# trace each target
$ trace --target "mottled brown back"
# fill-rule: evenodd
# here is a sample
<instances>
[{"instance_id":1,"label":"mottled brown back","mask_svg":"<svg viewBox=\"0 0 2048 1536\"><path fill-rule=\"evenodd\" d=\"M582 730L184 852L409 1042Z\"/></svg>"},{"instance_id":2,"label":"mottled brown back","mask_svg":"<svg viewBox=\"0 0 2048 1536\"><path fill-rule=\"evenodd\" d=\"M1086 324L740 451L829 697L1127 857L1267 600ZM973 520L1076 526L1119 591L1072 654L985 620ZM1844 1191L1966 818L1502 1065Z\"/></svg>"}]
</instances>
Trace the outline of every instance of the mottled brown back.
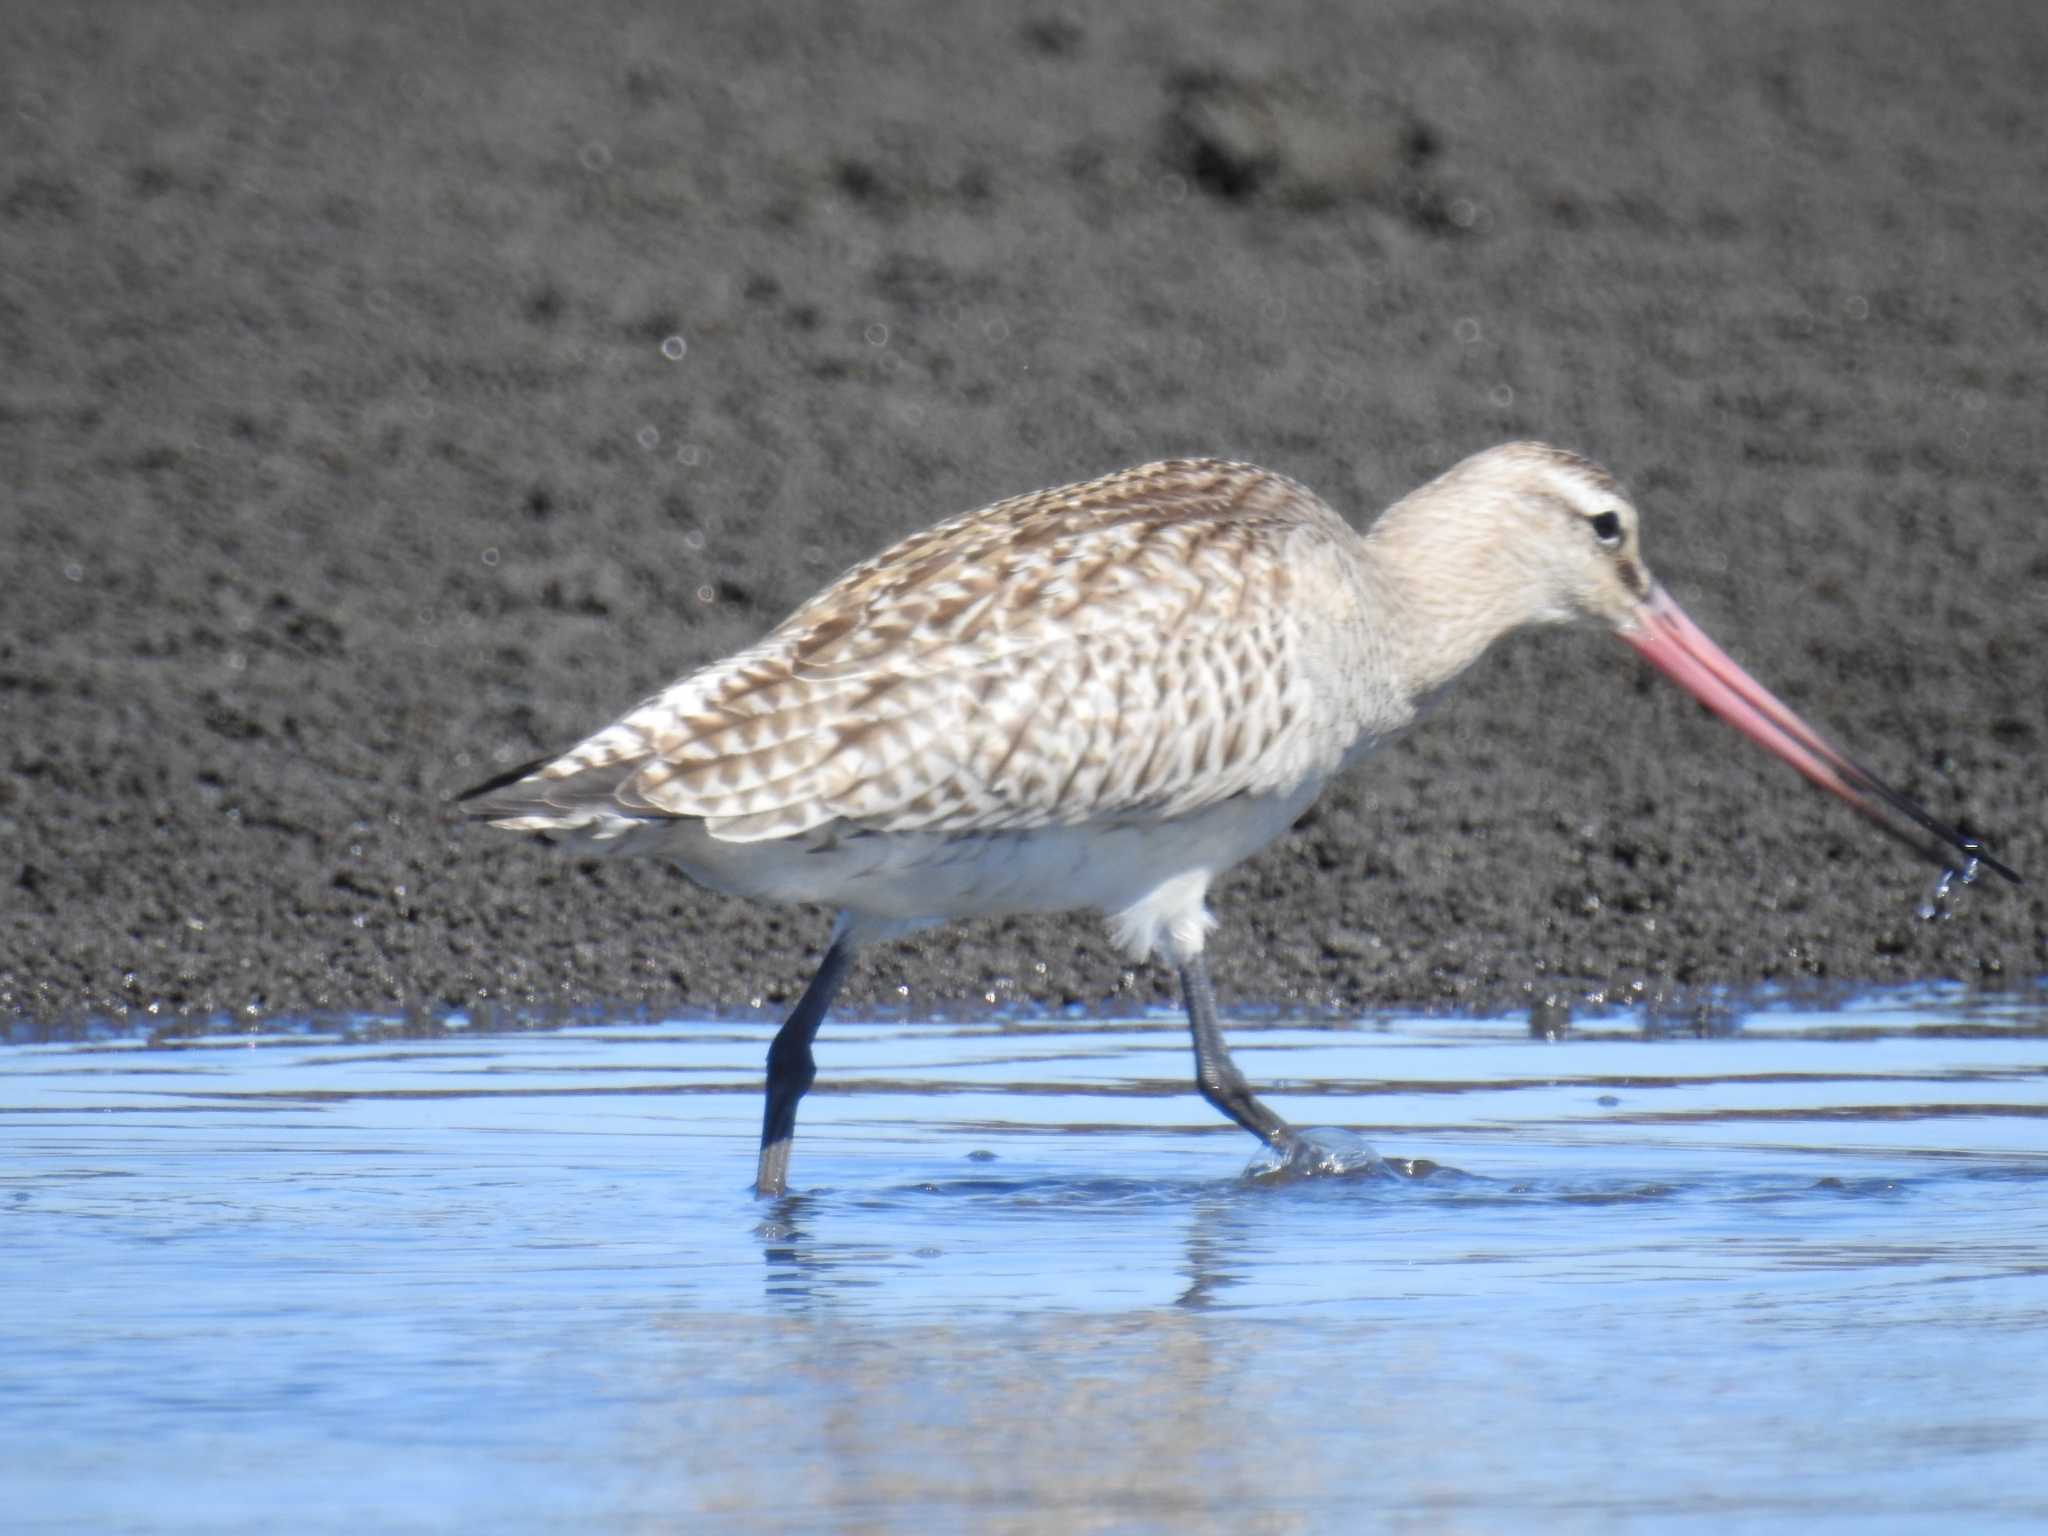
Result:
<instances>
[{"instance_id":1,"label":"mottled brown back","mask_svg":"<svg viewBox=\"0 0 2048 1536\"><path fill-rule=\"evenodd\" d=\"M1334 766L1331 732L1315 728L1303 615L1302 573L1352 559L1357 536L1326 505L1294 482L1249 465L1199 459L1158 463L997 503L919 532L845 574L748 651L689 675L530 777L484 799L481 812L512 826L614 835L652 818L699 817L723 841L792 837L837 821L864 830L961 832L1068 825L1123 815L1166 818L1240 794L1276 791Z\"/></svg>"}]
</instances>

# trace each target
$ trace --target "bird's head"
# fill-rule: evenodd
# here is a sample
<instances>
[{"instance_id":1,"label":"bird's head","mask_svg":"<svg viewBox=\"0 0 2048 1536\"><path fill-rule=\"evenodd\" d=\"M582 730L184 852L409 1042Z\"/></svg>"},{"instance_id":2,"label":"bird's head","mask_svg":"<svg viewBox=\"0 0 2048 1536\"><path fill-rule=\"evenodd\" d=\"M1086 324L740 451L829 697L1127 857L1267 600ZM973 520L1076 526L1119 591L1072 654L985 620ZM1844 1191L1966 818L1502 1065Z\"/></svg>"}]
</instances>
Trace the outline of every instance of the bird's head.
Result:
<instances>
[{"instance_id":1,"label":"bird's head","mask_svg":"<svg viewBox=\"0 0 2048 1536\"><path fill-rule=\"evenodd\" d=\"M1970 879L1981 864L2015 881L2017 876L1972 838L1938 820L1848 758L1726 655L1653 579L1641 556L1638 511L1613 476L1589 459L1545 444L1517 441L1475 454L1390 508L1366 539L1404 592L1403 610L1416 625L1422 683L1429 687L1455 674L1500 634L1523 625L1584 620L1603 624L1716 715L1933 861Z\"/></svg>"},{"instance_id":2,"label":"bird's head","mask_svg":"<svg viewBox=\"0 0 2048 1536\"><path fill-rule=\"evenodd\" d=\"M1428 515L1413 524L1454 552L1444 577L1452 587L1469 580L1480 603L1515 625L1589 619L1626 631L1655 586L1640 555L1638 511L1624 489L1604 468L1580 455L1539 442L1513 442L1473 455L1408 499L1428 504Z\"/></svg>"}]
</instances>

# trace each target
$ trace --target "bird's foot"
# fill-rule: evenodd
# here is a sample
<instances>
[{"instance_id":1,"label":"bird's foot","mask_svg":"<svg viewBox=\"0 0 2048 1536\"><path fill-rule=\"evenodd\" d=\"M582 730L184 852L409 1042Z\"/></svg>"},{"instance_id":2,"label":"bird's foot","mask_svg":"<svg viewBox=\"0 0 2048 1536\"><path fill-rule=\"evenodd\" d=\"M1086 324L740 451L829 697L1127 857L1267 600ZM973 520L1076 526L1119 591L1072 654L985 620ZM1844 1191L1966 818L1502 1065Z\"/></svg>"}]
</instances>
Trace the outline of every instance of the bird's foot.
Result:
<instances>
[{"instance_id":1,"label":"bird's foot","mask_svg":"<svg viewBox=\"0 0 2048 1536\"><path fill-rule=\"evenodd\" d=\"M1284 1182L1313 1177L1379 1178L1392 1176L1393 1170L1364 1139L1350 1132L1331 1128L1289 1129L1287 1135L1270 1143L1247 1165L1245 1177L1258 1182Z\"/></svg>"}]
</instances>

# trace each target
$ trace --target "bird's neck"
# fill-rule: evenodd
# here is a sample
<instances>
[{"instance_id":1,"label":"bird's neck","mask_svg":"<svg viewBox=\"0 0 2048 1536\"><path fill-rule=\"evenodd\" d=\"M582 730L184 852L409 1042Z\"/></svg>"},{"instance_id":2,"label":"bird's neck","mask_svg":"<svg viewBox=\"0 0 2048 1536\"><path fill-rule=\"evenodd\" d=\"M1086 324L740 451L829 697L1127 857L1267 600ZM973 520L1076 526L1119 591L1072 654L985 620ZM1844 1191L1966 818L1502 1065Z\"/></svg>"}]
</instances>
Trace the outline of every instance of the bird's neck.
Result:
<instances>
[{"instance_id":1,"label":"bird's neck","mask_svg":"<svg viewBox=\"0 0 2048 1536\"><path fill-rule=\"evenodd\" d=\"M1436 481L1389 507L1363 538L1363 554L1386 598L1396 663L1404 692L1418 705L1443 689L1480 657L1495 640L1523 625L1559 621L1570 616L1545 599L1545 585L1529 567L1497 519L1481 515L1470 494Z\"/></svg>"}]
</instances>

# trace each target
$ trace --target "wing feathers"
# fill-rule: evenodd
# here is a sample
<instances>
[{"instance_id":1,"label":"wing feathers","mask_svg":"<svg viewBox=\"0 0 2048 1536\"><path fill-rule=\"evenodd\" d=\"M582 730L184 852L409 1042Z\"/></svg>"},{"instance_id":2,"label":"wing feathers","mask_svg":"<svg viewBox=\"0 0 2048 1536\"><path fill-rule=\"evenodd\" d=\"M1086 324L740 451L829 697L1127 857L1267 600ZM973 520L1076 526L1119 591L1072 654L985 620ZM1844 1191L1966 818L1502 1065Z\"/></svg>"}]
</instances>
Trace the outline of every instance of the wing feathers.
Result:
<instances>
[{"instance_id":1,"label":"wing feathers","mask_svg":"<svg viewBox=\"0 0 2048 1536\"><path fill-rule=\"evenodd\" d=\"M833 822L876 831L969 831L1065 824L1121 815L1171 816L1240 793L1277 789L1329 767L1327 744L1309 738L1302 628L1303 561L1345 565L1356 536L1327 508L1293 483L1247 466L1200 461L1158 465L997 505L936 526L849 572L750 650L681 680L536 773L481 798L478 810L513 826L583 826L600 819L700 817L715 836L735 842L796 835Z\"/></svg>"}]
</instances>

